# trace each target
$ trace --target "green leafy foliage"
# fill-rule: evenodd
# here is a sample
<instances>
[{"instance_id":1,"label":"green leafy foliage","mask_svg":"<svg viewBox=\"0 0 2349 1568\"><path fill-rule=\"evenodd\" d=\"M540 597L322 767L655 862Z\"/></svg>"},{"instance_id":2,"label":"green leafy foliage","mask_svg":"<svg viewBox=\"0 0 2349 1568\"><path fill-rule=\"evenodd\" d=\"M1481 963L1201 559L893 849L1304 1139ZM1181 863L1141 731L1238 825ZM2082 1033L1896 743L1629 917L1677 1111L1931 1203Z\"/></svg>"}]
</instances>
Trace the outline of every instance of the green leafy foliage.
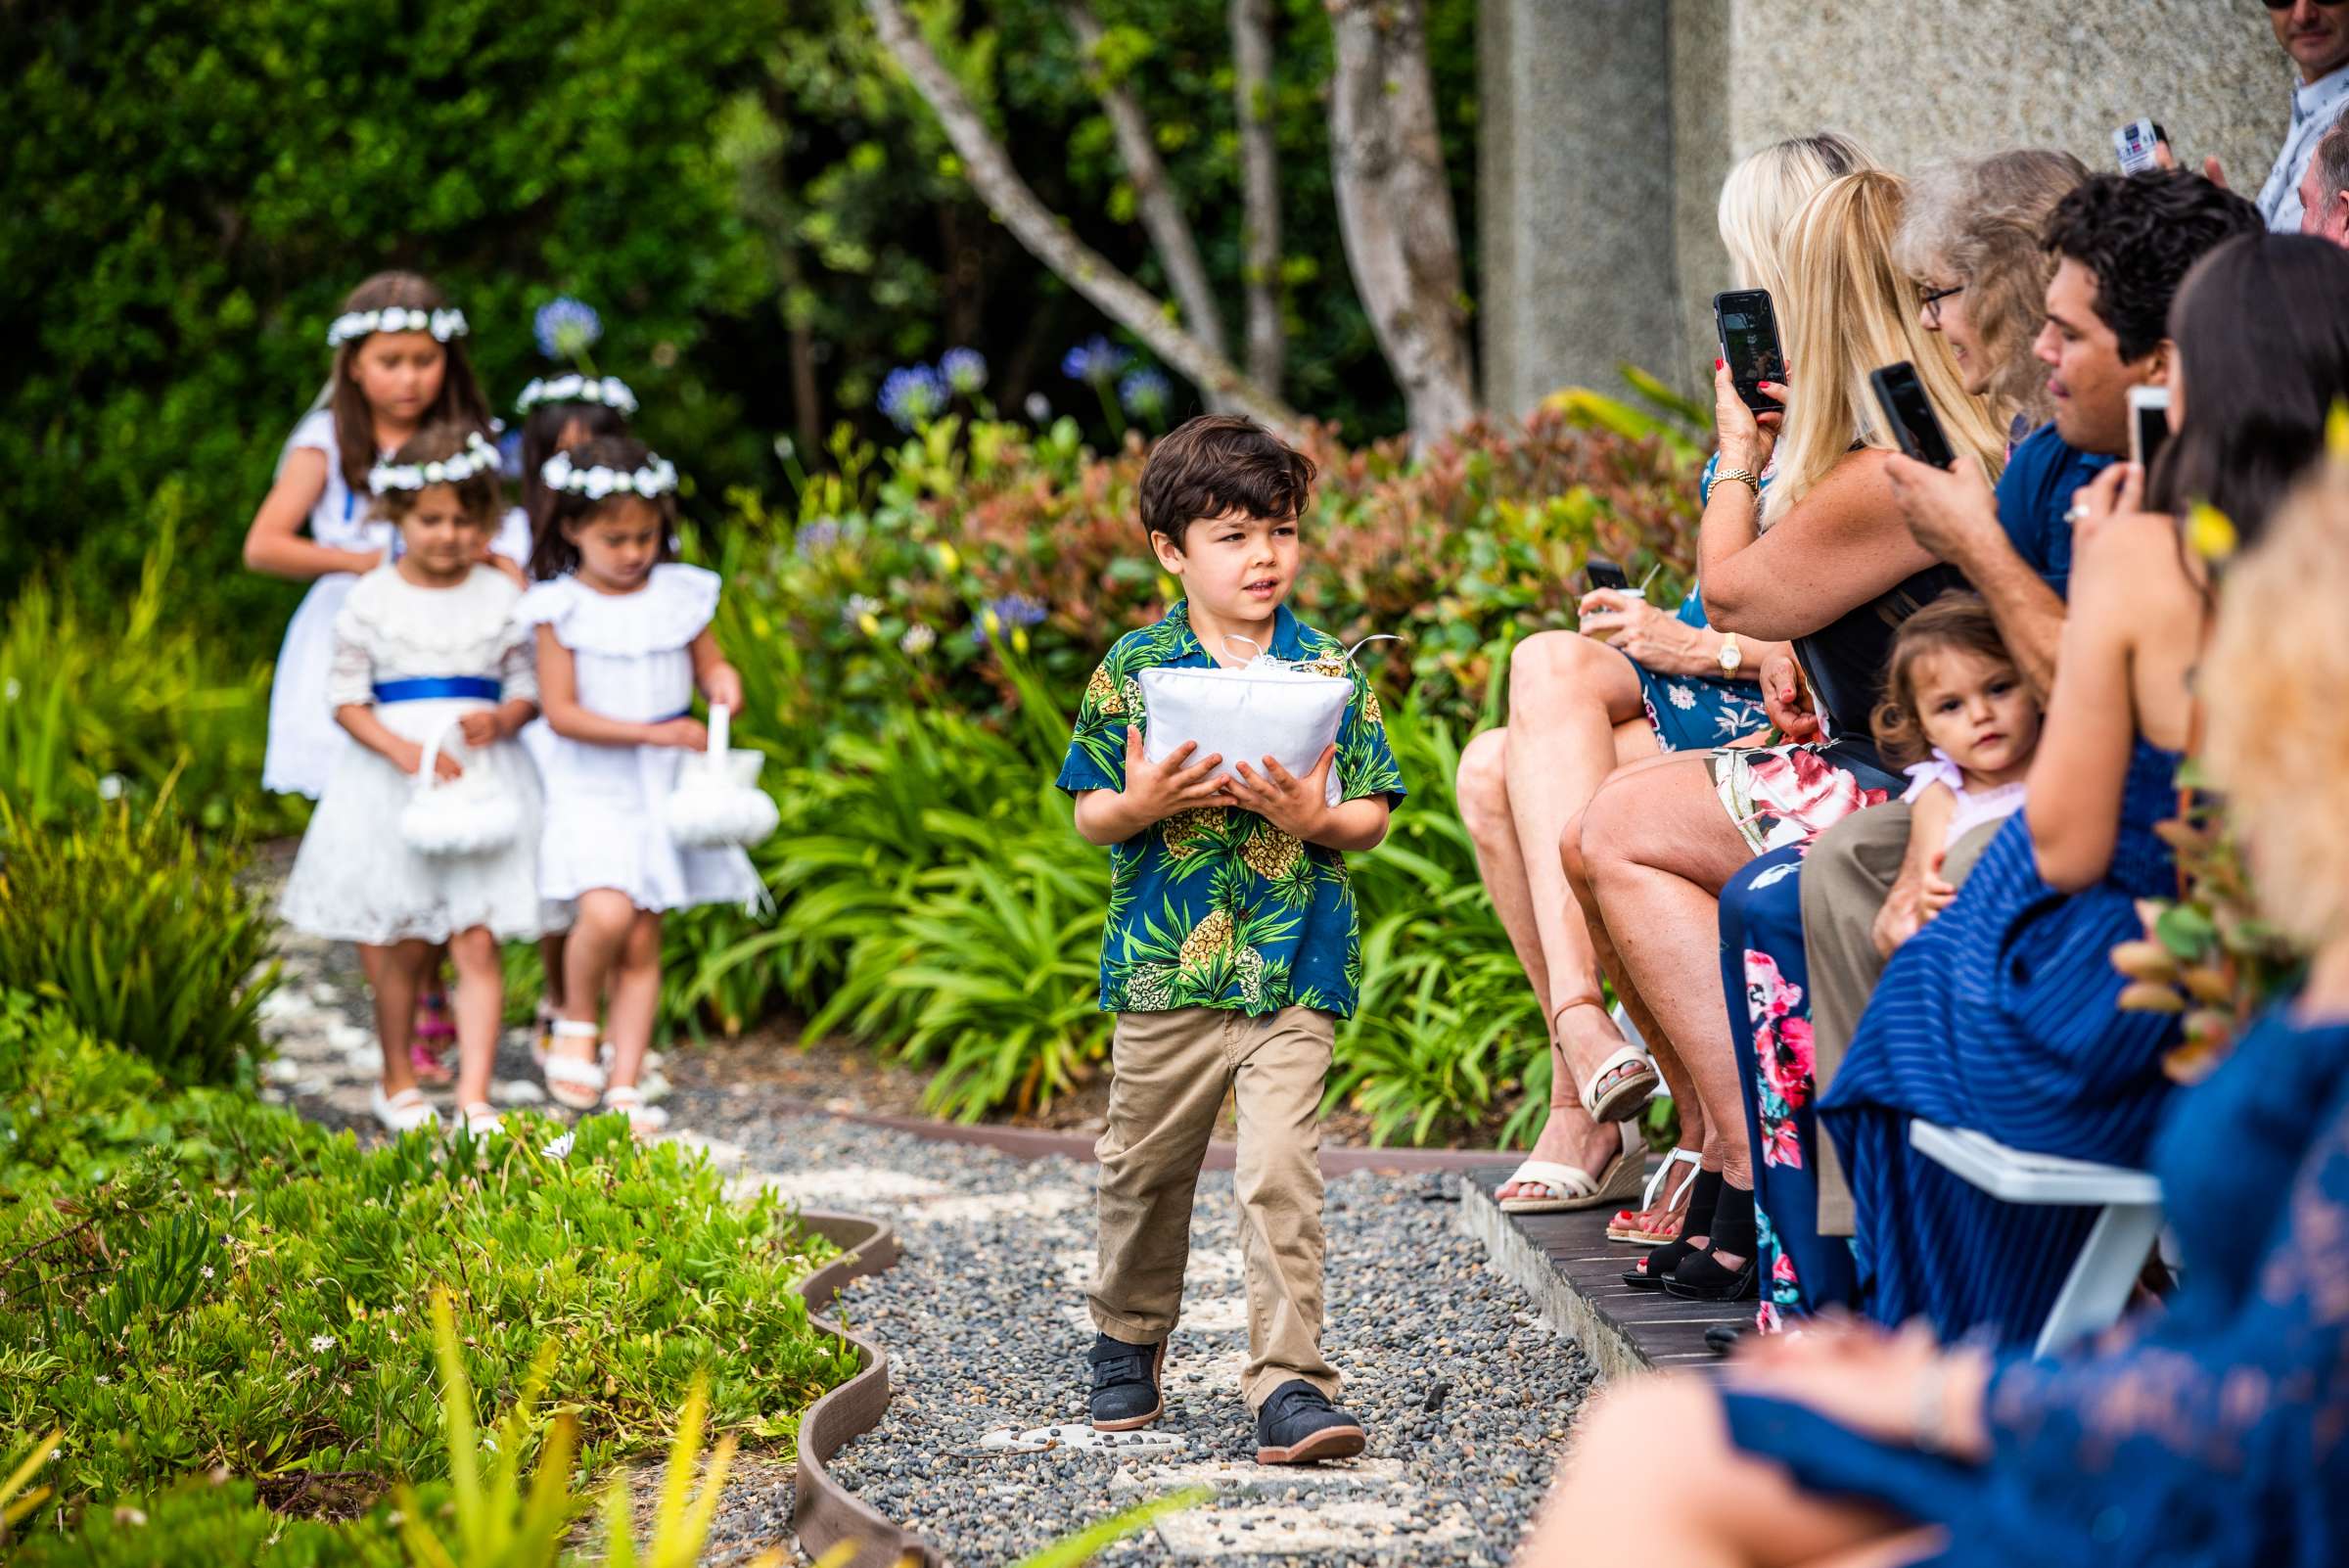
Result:
<instances>
[{"instance_id":1,"label":"green leafy foliage","mask_svg":"<svg viewBox=\"0 0 2349 1568\"><path fill-rule=\"evenodd\" d=\"M207 840L190 832L167 784L159 796L135 805L127 797L70 825L39 827L0 799L0 987L23 989L57 1000L77 1024L107 1040L126 1042L175 1085L247 1082L263 1051L258 1023L260 1004L276 984L277 966L269 956L274 921L238 878L245 862L234 840Z\"/></svg>"},{"instance_id":2,"label":"green leafy foliage","mask_svg":"<svg viewBox=\"0 0 2349 1568\"><path fill-rule=\"evenodd\" d=\"M788 1443L804 1405L852 1369L852 1355L814 1331L791 1284L822 1252L767 1195L736 1207L708 1164L669 1145L639 1145L616 1119L590 1119L562 1155L540 1152L557 1128L517 1116L511 1135L440 1145L423 1132L372 1150L233 1091L196 1089L161 1102L129 1098L154 1089L133 1068L113 1074L116 1104L87 1090L70 1105L78 1166L17 1163L24 1140L12 1137L0 1193L0 1434L64 1430L55 1480L69 1499L149 1497L188 1471L223 1465L275 1499L342 1480L372 1496L395 1477L440 1477L449 1465L424 1355L432 1294L452 1294L469 1379L490 1399L511 1399L546 1344L545 1397L576 1417L581 1462L597 1469L665 1437L695 1373L711 1370L711 1414L724 1428ZM0 997L0 1040L10 1086L56 1084L91 1064L86 1037Z\"/></svg>"},{"instance_id":3,"label":"green leafy foliage","mask_svg":"<svg viewBox=\"0 0 2349 1568\"><path fill-rule=\"evenodd\" d=\"M110 796L151 797L176 776L175 795L207 832L227 829L242 810L255 827L276 827L290 820L282 804L262 801L256 787L265 743L270 671L257 660L237 664L188 612L177 542L186 490L173 483L162 487L137 516L144 546L135 593L96 614L85 612L35 579L10 604L0 637L0 792L29 824L45 824L77 813Z\"/></svg>"}]
</instances>

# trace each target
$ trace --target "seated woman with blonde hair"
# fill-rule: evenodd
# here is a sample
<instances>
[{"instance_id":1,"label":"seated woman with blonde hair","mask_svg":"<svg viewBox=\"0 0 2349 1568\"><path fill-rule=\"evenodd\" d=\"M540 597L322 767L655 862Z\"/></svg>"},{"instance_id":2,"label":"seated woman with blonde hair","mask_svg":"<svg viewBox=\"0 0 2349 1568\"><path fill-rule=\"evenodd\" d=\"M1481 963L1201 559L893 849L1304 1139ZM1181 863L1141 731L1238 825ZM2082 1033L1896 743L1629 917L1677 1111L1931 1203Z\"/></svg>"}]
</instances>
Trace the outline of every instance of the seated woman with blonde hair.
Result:
<instances>
[{"instance_id":1,"label":"seated woman with blonde hair","mask_svg":"<svg viewBox=\"0 0 2349 1568\"><path fill-rule=\"evenodd\" d=\"M2340 635L2339 605L2349 601L2349 453L2342 453L2279 515L2265 539L2225 576L2215 633L2197 679L2212 694L2204 757L2249 853L2264 917L2314 952L2300 994L2263 1016L2210 1078L2175 1099L2153 1158L2184 1263L2183 1287L2165 1311L2141 1314L2100 1347L2055 1362L1937 1345L1928 1330L1819 1321L1808 1334L1759 1341L1730 1363L1722 1388L1681 1377L1654 1378L1610 1394L1587 1421L1520 1564L1532 1568L1630 1559L1718 1568L1789 1564L2025 1568L2101 1562L2147 1568L2309 1568L2349 1560L2349 640ZM1674 1506L1627 1512L1620 1500L1651 1485L1659 1449L1677 1456Z\"/></svg>"}]
</instances>

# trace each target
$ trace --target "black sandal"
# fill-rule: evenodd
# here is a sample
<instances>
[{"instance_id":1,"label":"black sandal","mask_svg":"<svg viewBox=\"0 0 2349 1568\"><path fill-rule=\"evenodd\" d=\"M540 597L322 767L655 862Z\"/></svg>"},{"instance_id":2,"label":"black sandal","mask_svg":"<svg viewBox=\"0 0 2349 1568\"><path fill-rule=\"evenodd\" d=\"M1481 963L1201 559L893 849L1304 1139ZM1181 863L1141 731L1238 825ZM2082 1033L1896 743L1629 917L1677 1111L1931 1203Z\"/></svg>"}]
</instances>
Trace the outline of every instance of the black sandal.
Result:
<instances>
[{"instance_id":1,"label":"black sandal","mask_svg":"<svg viewBox=\"0 0 2349 1568\"><path fill-rule=\"evenodd\" d=\"M1650 1251L1635 1268L1619 1275L1630 1288L1647 1290L1664 1288L1681 1262L1701 1252L1681 1237L1709 1234L1724 1184L1721 1173L1700 1170L1691 1188L1690 1201L1684 1214L1678 1238Z\"/></svg>"},{"instance_id":2,"label":"black sandal","mask_svg":"<svg viewBox=\"0 0 2349 1568\"><path fill-rule=\"evenodd\" d=\"M1663 1286L1675 1299L1727 1303L1758 1298L1759 1241L1752 1190L1724 1186L1714 1215L1709 1247L1681 1258ZM1718 1251L1744 1257L1743 1266L1733 1269L1716 1260Z\"/></svg>"}]
</instances>

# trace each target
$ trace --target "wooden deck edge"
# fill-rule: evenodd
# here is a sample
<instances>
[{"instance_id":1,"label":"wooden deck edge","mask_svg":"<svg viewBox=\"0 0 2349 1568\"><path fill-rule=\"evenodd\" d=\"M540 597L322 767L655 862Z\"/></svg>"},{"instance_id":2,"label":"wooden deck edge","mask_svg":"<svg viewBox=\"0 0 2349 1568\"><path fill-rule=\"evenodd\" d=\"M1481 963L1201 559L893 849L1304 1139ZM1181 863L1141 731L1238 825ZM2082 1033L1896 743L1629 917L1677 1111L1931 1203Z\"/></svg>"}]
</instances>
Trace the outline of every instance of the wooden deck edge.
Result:
<instances>
[{"instance_id":1,"label":"wooden deck edge","mask_svg":"<svg viewBox=\"0 0 2349 1568\"><path fill-rule=\"evenodd\" d=\"M1543 1249L1526 1236L1478 1182L1463 1180L1460 1184L1460 1228L1483 1245L1497 1270L1531 1298L1543 1320L1557 1332L1577 1342L1604 1381L1653 1371L1656 1366L1631 1334L1573 1285Z\"/></svg>"}]
</instances>

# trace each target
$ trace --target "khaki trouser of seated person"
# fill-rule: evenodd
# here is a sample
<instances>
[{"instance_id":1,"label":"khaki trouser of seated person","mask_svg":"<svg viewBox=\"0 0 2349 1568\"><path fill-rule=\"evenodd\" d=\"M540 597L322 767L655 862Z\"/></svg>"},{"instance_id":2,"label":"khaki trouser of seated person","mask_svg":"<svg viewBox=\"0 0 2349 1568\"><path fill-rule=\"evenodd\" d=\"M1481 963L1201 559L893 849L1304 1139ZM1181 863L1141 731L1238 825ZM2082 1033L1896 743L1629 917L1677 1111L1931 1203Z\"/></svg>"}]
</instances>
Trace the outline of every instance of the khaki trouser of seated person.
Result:
<instances>
[{"instance_id":1,"label":"khaki trouser of seated person","mask_svg":"<svg viewBox=\"0 0 2349 1568\"><path fill-rule=\"evenodd\" d=\"M1861 1015L1886 962L1875 946L1872 925L1897 877L1909 844L1911 810L1908 803L1894 802L1853 813L1818 836L1803 860L1800 879L1805 953L1810 976L1815 1067L1814 1104L1825 1091L1851 1042ZM1817 1141L1818 1223L1820 1234L1851 1235L1855 1230L1854 1201L1832 1139L1822 1132ZM1946 853L1942 876L1960 887L2004 819L1968 829Z\"/></svg>"},{"instance_id":2,"label":"khaki trouser of seated person","mask_svg":"<svg viewBox=\"0 0 2349 1568\"><path fill-rule=\"evenodd\" d=\"M1334 1402L1340 1377L1319 1353L1323 1301L1322 1176L1318 1166L1319 1107L1334 1043L1335 1017L1318 1009L1291 1006L1265 1018L1205 1007L1119 1014L1113 1035L1111 1094L1105 1130L1096 1143L1099 1268L1088 1300L1099 1330L1129 1345L1165 1342L1178 1321L1196 1182L1227 1088L1232 1090L1239 1124L1235 1185L1238 1203L1250 1354L1241 1381L1242 1397L1253 1410L1282 1384L1302 1377Z\"/></svg>"}]
</instances>

